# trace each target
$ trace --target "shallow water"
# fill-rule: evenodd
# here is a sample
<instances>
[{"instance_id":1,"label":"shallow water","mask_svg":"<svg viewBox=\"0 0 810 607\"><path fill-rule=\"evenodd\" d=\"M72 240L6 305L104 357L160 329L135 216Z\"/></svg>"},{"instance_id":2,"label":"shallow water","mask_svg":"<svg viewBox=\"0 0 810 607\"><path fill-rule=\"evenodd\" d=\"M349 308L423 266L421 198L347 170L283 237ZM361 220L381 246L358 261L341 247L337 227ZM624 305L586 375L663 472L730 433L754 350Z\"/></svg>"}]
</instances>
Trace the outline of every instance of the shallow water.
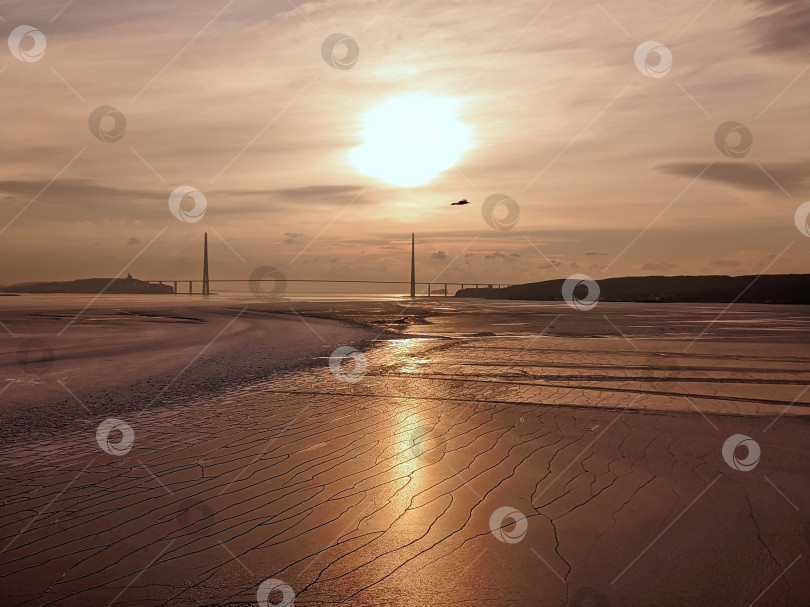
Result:
<instances>
[{"instance_id":1,"label":"shallow water","mask_svg":"<svg viewBox=\"0 0 810 607\"><path fill-rule=\"evenodd\" d=\"M746 307L694 340L722 307L600 305L598 314L569 313L561 305L460 302L447 305L384 303L311 305L302 311L390 324L403 316L411 320L402 329L421 338L384 339L365 353L366 371L352 383L330 372L327 358L315 367L283 374L179 405L120 415L135 433L131 450L119 456L104 453L97 442L97 419L88 418L84 427L0 451L3 460L0 589L9 604L104 605L249 605L263 580L278 579L293 589L296 605L750 605L803 605L810 590L810 547L808 461L810 353L803 309ZM723 443L738 433L754 439L762 454L750 471L735 469L723 456ZM464 337L471 331L501 332L490 337Z\"/></svg>"}]
</instances>

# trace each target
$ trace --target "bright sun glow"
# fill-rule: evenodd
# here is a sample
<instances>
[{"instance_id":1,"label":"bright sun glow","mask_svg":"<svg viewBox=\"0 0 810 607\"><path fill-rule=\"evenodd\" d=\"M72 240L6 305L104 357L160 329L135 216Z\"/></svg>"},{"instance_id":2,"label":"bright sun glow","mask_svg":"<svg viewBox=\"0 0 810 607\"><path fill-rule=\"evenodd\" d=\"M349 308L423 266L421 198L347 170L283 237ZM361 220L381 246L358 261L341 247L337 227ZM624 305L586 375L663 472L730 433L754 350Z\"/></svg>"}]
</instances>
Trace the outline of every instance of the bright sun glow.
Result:
<instances>
[{"instance_id":1,"label":"bright sun glow","mask_svg":"<svg viewBox=\"0 0 810 607\"><path fill-rule=\"evenodd\" d=\"M471 129L457 120L458 100L413 94L390 99L368 112L365 117L364 144L353 150L351 158L353 164L360 172L398 186L407 187L423 185L435 178L438 174L456 164L461 156L470 146Z\"/></svg>"}]
</instances>

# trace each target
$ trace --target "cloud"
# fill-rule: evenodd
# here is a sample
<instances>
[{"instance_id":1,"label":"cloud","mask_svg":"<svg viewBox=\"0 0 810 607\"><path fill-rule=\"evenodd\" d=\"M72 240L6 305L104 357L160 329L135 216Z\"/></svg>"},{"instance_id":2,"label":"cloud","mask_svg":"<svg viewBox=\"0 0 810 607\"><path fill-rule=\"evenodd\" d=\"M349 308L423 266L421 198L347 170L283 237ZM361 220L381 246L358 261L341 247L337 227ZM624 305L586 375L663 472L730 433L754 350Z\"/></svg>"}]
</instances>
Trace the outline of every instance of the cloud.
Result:
<instances>
[{"instance_id":1,"label":"cloud","mask_svg":"<svg viewBox=\"0 0 810 607\"><path fill-rule=\"evenodd\" d=\"M318 2L305 2L290 10L278 14L277 17L282 19L299 18L302 16L307 16L333 7L335 4L335 0L326 0Z\"/></svg>"},{"instance_id":2,"label":"cloud","mask_svg":"<svg viewBox=\"0 0 810 607\"><path fill-rule=\"evenodd\" d=\"M810 4L805 0L757 0L757 4L764 10L769 12L752 20L748 26L759 39L758 51L766 53L787 53L805 56L810 49Z\"/></svg>"},{"instance_id":3,"label":"cloud","mask_svg":"<svg viewBox=\"0 0 810 607\"><path fill-rule=\"evenodd\" d=\"M506 254L499 251L495 251L484 256L485 260L486 259L508 258Z\"/></svg>"},{"instance_id":4,"label":"cloud","mask_svg":"<svg viewBox=\"0 0 810 607\"><path fill-rule=\"evenodd\" d=\"M673 264L666 262L652 263L654 262L648 262L642 266L642 270L647 271L668 271L677 268L677 264Z\"/></svg>"},{"instance_id":5,"label":"cloud","mask_svg":"<svg viewBox=\"0 0 810 607\"><path fill-rule=\"evenodd\" d=\"M285 231L284 236L285 237L282 241L283 244L298 244L298 239L304 236L304 233L286 232Z\"/></svg>"},{"instance_id":6,"label":"cloud","mask_svg":"<svg viewBox=\"0 0 810 607\"><path fill-rule=\"evenodd\" d=\"M227 0L144 0L105 12L109 0L43 0L5 4L5 34L20 22L41 27L49 42L44 63L28 65L13 60L2 77L2 111L8 116L0 158L5 170L0 184L0 228L59 175L0 239L0 255L21 260L0 269L0 282L33 277L73 278L74 267L113 273L167 224L169 229L134 265L160 270L166 258L189 259L189 269L198 272L199 233L214 225L245 258L286 260L321 230L323 234L298 260L311 276L380 279L394 271L407 276L411 231L417 231L422 259L438 267L465 251L447 273L448 281L474 276L481 260L503 270L484 279L517 282L560 275L517 234L486 229L478 207L489 192L517 195L522 211L518 229L566 271L576 260L593 275L640 232L668 201L713 160L719 161L697 185L612 267L614 274L638 272L645 262L667 259L685 273L711 268L711 260L743 260L735 271L759 272L763 258L797 236L790 214L810 190L810 163L805 141L807 73L790 86L805 64L792 61L810 42L796 31L806 24L807 0L746 0L733 24L723 10L707 10L689 31L688 53L677 49L677 69L657 86L622 88L633 65L634 46L587 0L575 0L565 11L552 6L537 23L544 36L530 36L524 30L540 9L524 2L499 12L486 3L395 3L367 0L242 1L223 8ZM350 152L361 140L364 114L407 81L421 90L461 98L460 119L475 130L475 145L456 167L420 190L396 188L361 177L350 165ZM755 136L754 150L738 161L722 156L712 144L713 129L726 118L744 120ZM203 223L182 225L168 212L168 194L181 183L200 188L209 202ZM128 118L127 134L119 144L106 144L90 136L87 119L94 106L116 105ZM333 70L321 57L321 43L333 31L357 37L362 59L352 71ZM611 9L634 35L662 24L656 4L615 0ZM701 8L674 2L666 18L686 26ZM223 248L218 271L238 275L244 264ZM780 269L802 271L800 256L792 251L780 259ZM755 163L761 164L794 198L790 202ZM475 201L465 212L446 205L465 196ZM752 118L790 84L761 121ZM688 97L692 96L716 118L707 122ZM571 137L597 116L601 117L571 146ZM171 66L166 65L203 28L207 28ZM56 245L65 232L74 239L69 251ZM672 87L676 74L689 91L687 96ZM545 86L538 88L526 76L526 65ZM483 188L475 195L466 176ZM56 59L57 78L45 64ZM88 100L80 105L69 86ZM135 235L143 244L126 246ZM67 165L86 143L86 151Z\"/></svg>"},{"instance_id":7,"label":"cloud","mask_svg":"<svg viewBox=\"0 0 810 607\"><path fill-rule=\"evenodd\" d=\"M288 202L302 202L341 206L345 206L351 201L356 198L353 204L357 205L369 202L358 196L368 186L352 185L316 185L291 188L259 189L221 190L205 192L208 197L222 196L231 198L248 197L259 199L270 198Z\"/></svg>"},{"instance_id":8,"label":"cloud","mask_svg":"<svg viewBox=\"0 0 810 607\"><path fill-rule=\"evenodd\" d=\"M727 260L719 259L711 262L710 266L721 268L733 268L741 266L741 261L737 260Z\"/></svg>"},{"instance_id":9,"label":"cloud","mask_svg":"<svg viewBox=\"0 0 810 607\"><path fill-rule=\"evenodd\" d=\"M49 193L58 189L61 195L123 197L149 197L156 196L156 193L143 190L114 188L99 185L85 179L65 179L54 182L48 189ZM50 180L5 180L0 182L0 192L27 196L36 194L47 186ZM168 200L168 194L164 197Z\"/></svg>"},{"instance_id":10,"label":"cloud","mask_svg":"<svg viewBox=\"0 0 810 607\"><path fill-rule=\"evenodd\" d=\"M141 242L138 238L134 237L130 237L127 243L127 246L133 246L141 244Z\"/></svg>"},{"instance_id":11,"label":"cloud","mask_svg":"<svg viewBox=\"0 0 810 607\"><path fill-rule=\"evenodd\" d=\"M80 34L107 32L113 27L119 31L134 28L147 23L154 28L156 22L171 22L172 17L176 15L176 8L165 2L142 2L135 4L122 3L115 11L110 11L106 0L83 0L81 7L65 7L66 3L61 0L41 0L36 7L20 4L16 6L8 5L3 14L6 22L26 22L32 19L31 9L35 9L43 21L48 23L47 29L41 28L50 37L56 35L74 36Z\"/></svg>"},{"instance_id":12,"label":"cloud","mask_svg":"<svg viewBox=\"0 0 810 607\"><path fill-rule=\"evenodd\" d=\"M306 17L315 13L330 9L337 5L336 0L322 0L318 1L311 1L302 3L291 10L285 11L278 14L277 18L285 19L296 18L300 18L302 15ZM345 8L352 4L360 6L377 2L379 0L358 0L351 2L347 0L342 0L341 4L341 8Z\"/></svg>"},{"instance_id":13,"label":"cloud","mask_svg":"<svg viewBox=\"0 0 810 607\"><path fill-rule=\"evenodd\" d=\"M8 195L11 199L26 203L40 192L35 205L46 209L48 220L53 222L66 221L101 221L105 220L128 221L159 221L171 216L168 209L168 197L170 190L164 192L130 188L118 188L103 186L85 179L61 179L49 184L49 180L31 179L33 180L8 180L0 181L0 193ZM32 213L33 209L26 212Z\"/></svg>"},{"instance_id":14,"label":"cloud","mask_svg":"<svg viewBox=\"0 0 810 607\"><path fill-rule=\"evenodd\" d=\"M435 252L431 255L431 259L446 260L448 258L446 251L440 250Z\"/></svg>"},{"instance_id":15,"label":"cloud","mask_svg":"<svg viewBox=\"0 0 810 607\"><path fill-rule=\"evenodd\" d=\"M339 196L346 196L351 197L352 194L356 194L366 189L366 186L354 185L316 185L293 188L284 188L265 190L256 193L266 194L283 198L291 198L299 200L324 199Z\"/></svg>"},{"instance_id":16,"label":"cloud","mask_svg":"<svg viewBox=\"0 0 810 607\"><path fill-rule=\"evenodd\" d=\"M42 179L0 181L0 195L5 195L21 204L26 204L41 191L36 204L47 208L49 221L91 221L117 220L147 222L161 222L171 218L167 203L172 186L160 190L106 186L88 179L62 179L52 182ZM252 214L287 214L288 210L277 205L268 205L268 198L284 201L303 202L325 206L344 206L358 192L362 190L361 186L327 185L296 188L228 190L204 190L208 203L208 212L219 217L241 217Z\"/></svg>"},{"instance_id":17,"label":"cloud","mask_svg":"<svg viewBox=\"0 0 810 607\"><path fill-rule=\"evenodd\" d=\"M805 160L792 162L774 162L762 167L754 163L742 162L715 162L700 178L731 185L742 189L778 192L779 188L774 181L787 191L802 189L810 185L810 161ZM706 163L682 162L663 163L657 167L661 172L693 179L705 169Z\"/></svg>"}]
</instances>

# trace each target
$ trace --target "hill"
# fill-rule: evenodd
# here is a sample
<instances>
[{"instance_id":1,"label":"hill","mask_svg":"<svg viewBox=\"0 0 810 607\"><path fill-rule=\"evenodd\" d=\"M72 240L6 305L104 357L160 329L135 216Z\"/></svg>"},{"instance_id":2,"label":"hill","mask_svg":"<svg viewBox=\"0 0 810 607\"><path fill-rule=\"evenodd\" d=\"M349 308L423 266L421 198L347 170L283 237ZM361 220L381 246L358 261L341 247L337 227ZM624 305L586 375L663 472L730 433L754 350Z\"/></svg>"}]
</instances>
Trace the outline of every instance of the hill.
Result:
<instances>
[{"instance_id":1,"label":"hill","mask_svg":"<svg viewBox=\"0 0 810 607\"><path fill-rule=\"evenodd\" d=\"M7 286L0 286L0 292L7 293L63 293L96 294L102 292L109 294L174 294L173 286L146 282L128 276L127 278L92 278L61 282L39 282L23 283Z\"/></svg>"},{"instance_id":2,"label":"hill","mask_svg":"<svg viewBox=\"0 0 810 607\"><path fill-rule=\"evenodd\" d=\"M734 276L713 275L707 276L654 276L610 278L597 281L600 291L599 301L628 302L667 302L730 303L734 301L744 303L810 304L810 274L786 274L788 275ZM466 288L457 292L456 297L481 297L491 299L558 301L563 299L561 291L564 278L517 285L501 288ZM583 284L574 294L579 297L584 296L587 290Z\"/></svg>"}]
</instances>

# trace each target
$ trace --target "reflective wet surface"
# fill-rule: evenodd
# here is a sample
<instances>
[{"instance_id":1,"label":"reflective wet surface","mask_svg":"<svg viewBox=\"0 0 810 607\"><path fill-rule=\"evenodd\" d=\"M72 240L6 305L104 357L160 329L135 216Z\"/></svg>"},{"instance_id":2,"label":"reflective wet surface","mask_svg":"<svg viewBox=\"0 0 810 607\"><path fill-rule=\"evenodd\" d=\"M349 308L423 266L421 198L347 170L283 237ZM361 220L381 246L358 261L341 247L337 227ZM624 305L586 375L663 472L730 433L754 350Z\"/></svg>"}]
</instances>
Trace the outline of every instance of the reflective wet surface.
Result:
<instances>
[{"instance_id":1,"label":"reflective wet surface","mask_svg":"<svg viewBox=\"0 0 810 607\"><path fill-rule=\"evenodd\" d=\"M384 339L365 353L366 371L356 382L343 381L323 363L179 406L121 415L135 435L131 450L118 456L100 449L95 423L51 438L1 448L0 589L7 605L249 605L263 580L277 579L293 588L296 605L804 605L810 592L810 491L806 481L810 428L807 420L810 347L773 338L730 342L724 340L658 339L632 331L629 322L652 324L646 314L608 317L624 334L570 337L534 332L462 338L476 322L469 308L463 319L424 315L405 332L438 337ZM745 446L724 459L723 445L737 433L755 441L760 459L748 470ZM492 325L521 322L534 329L540 318L501 311L496 319L484 314ZM785 316L757 326L771 330L792 323L796 312L785 309ZM712 314L685 319L693 328ZM274 590L269 599L280 603L283 594Z\"/></svg>"}]
</instances>

